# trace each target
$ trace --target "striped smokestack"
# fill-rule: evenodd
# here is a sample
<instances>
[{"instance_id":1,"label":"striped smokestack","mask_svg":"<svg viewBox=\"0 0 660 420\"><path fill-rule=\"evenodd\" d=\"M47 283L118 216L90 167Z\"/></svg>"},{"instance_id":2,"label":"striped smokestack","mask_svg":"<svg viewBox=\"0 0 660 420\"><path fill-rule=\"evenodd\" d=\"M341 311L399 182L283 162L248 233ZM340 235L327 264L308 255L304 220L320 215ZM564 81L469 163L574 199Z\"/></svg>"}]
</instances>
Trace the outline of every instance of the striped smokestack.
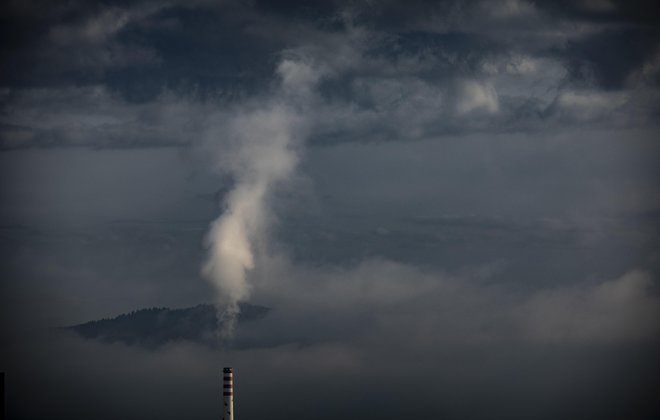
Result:
<instances>
[{"instance_id":1,"label":"striped smokestack","mask_svg":"<svg viewBox=\"0 0 660 420\"><path fill-rule=\"evenodd\" d=\"M233 368L229 367L224 367L223 372L223 420L234 420L233 393Z\"/></svg>"}]
</instances>

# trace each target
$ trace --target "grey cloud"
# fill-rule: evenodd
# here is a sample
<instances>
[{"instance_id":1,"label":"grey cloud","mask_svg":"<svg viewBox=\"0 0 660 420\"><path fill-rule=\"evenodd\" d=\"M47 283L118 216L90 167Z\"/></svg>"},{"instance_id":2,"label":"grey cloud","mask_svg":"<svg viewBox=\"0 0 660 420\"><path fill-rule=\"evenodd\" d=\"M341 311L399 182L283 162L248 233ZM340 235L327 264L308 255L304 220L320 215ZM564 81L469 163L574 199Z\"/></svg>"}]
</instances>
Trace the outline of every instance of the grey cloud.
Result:
<instances>
[{"instance_id":1,"label":"grey cloud","mask_svg":"<svg viewBox=\"0 0 660 420\"><path fill-rule=\"evenodd\" d=\"M142 2L127 4L123 2L71 2L59 7L47 3L26 7L10 3L4 6L12 42L3 49L3 64L0 76L3 85L27 87L62 87L104 84L133 100L151 99L167 87L189 87L200 84L213 87L235 85L237 80L249 78L251 83L269 73L272 68L266 55L256 66L255 57L246 57L242 52L246 48L253 50L262 49L267 55L273 52L270 39L257 36L246 29L260 18L248 6L231 2ZM225 60L212 53L217 49L222 50L224 58L231 53L233 60ZM150 86L145 93L137 94L136 90L145 89L145 85ZM266 67L265 72L258 67Z\"/></svg>"},{"instance_id":2,"label":"grey cloud","mask_svg":"<svg viewBox=\"0 0 660 420\"><path fill-rule=\"evenodd\" d=\"M2 134L3 148L10 149L33 147L73 146L122 148L141 147L180 146L189 144L200 132L205 114L209 113L208 106L201 102L192 101L177 95L165 93L149 103L131 103L101 86L91 86L78 88L21 90L5 92L5 97L11 97L2 119L6 128Z\"/></svg>"},{"instance_id":3,"label":"grey cloud","mask_svg":"<svg viewBox=\"0 0 660 420\"><path fill-rule=\"evenodd\" d=\"M113 8L107 9L88 17L82 21L67 25L63 24L56 25L50 28L49 33L50 41L56 46L73 48L88 45L102 46L114 38L129 25L135 22L146 18L162 9L162 6L156 7L153 6L149 7L141 6L125 9Z\"/></svg>"},{"instance_id":4,"label":"grey cloud","mask_svg":"<svg viewBox=\"0 0 660 420\"><path fill-rule=\"evenodd\" d=\"M656 112L657 94L652 91L635 90L603 93L591 90L559 90L555 96L524 96L520 93L508 91L505 79L462 79L436 84L414 77L399 79L391 77L359 77L349 84L350 100L321 100L312 105L309 122L314 128L311 142L319 144L350 141L416 140L456 133L482 132L488 130L499 132L530 131L534 129L590 123L596 125L626 128L641 124L651 124ZM202 101L194 95L181 95L174 92L164 92L152 101L145 103L132 103L100 87L53 89L4 92L8 101L3 118L2 140L4 149L32 147L79 146L112 148L174 146L189 146L198 143L206 125L213 124L219 114L228 114L236 100L230 92Z\"/></svg>"},{"instance_id":5,"label":"grey cloud","mask_svg":"<svg viewBox=\"0 0 660 420\"><path fill-rule=\"evenodd\" d=\"M653 1L645 0L623 1L596 0L566 1L541 1L536 3L543 9L547 10L557 16L563 16L578 20L582 20L600 22L637 23L650 24L657 23L660 16L657 6Z\"/></svg>"},{"instance_id":6,"label":"grey cloud","mask_svg":"<svg viewBox=\"0 0 660 420\"><path fill-rule=\"evenodd\" d=\"M584 124L621 128L652 125L658 109L654 59L658 42L653 32L642 28L628 32L586 19L583 33L572 28L568 15L557 29L542 8L512 1L502 3L503 16L496 19L493 11L481 3L456 9L458 14L446 17L459 27L413 28L392 32L364 21L368 15L341 13L338 4L334 16L340 27L324 27L316 16L301 19L293 30L275 13L227 3L208 12L227 24L213 27L217 36L205 37L191 29L192 22L204 29L212 23L202 11L209 5L158 7L145 5L132 8L104 7L65 26L53 26L49 31L59 42L100 43L109 45L89 54L82 52L82 60L115 66L125 62L137 68L86 79L89 87L53 87L40 90L11 88L4 96L3 139L6 148L40 146L81 145L81 138L95 137L93 146L122 147L168 145L189 145L199 133L195 131L208 118L227 109L227 101L260 101L261 94L249 94L251 88L268 87L278 58L290 54L304 57L323 71L319 98L307 115L314 126L312 143L325 144L348 141L406 140L473 132L528 132ZM495 32L516 34L524 29L498 20L531 13L540 23L525 27L530 44L522 48L506 37L492 37L490 23L503 26ZM230 68L215 59L209 60L209 48L185 48L185 44L202 40L228 53L240 67ZM152 26L128 30L141 20L176 20L181 26L151 35ZM53 101L84 109L84 114L71 114L81 125L47 105ZM598 57L619 57L605 52L613 48L635 55L621 60L621 71ZM47 122L33 117L36 113L58 115L59 126L46 126ZM186 82L178 77L182 65L195 68L183 73L196 76ZM533 41L535 33L542 37L555 32L563 36L544 41ZM241 58L246 47L254 50L254 60ZM385 4L374 9L398 11L398 5ZM225 43L230 31L240 37L232 44ZM421 18L420 8L401 8ZM588 73L595 77L585 84L578 79ZM292 3L281 8L305 9L302 4ZM125 115L116 115L117 109L132 109ZM67 59L72 68L83 64ZM235 17L228 17L229 9L237 11ZM164 108L179 108L174 114ZM118 36L126 30L131 36ZM438 7L454 8L450 3ZM373 19L384 18L376 12Z\"/></svg>"},{"instance_id":7,"label":"grey cloud","mask_svg":"<svg viewBox=\"0 0 660 420\"><path fill-rule=\"evenodd\" d=\"M368 259L349 267L334 267L292 266L280 257L259 262L255 275L255 299L267 302L277 309L262 323L264 329L256 335L264 338L273 337L304 342L336 340L397 340L406 336L406 343L398 346L441 346L449 343L508 342L512 340L533 340L582 343L648 341L660 334L660 324L656 321L660 303L652 288L654 281L649 273L634 271L616 280L592 286L576 285L553 290L542 287L525 295L479 279L491 270L466 272L459 275L421 269L407 265L379 259ZM314 314L299 319L297 314ZM240 330L237 339L241 340Z\"/></svg>"},{"instance_id":8,"label":"grey cloud","mask_svg":"<svg viewBox=\"0 0 660 420\"><path fill-rule=\"evenodd\" d=\"M612 342L643 339L657 336L660 332L660 299L652 293L653 281L650 273L636 270L625 274L619 278L588 287L571 287L538 293L522 306L520 315L525 333L532 339L549 342L578 342L601 341Z\"/></svg>"},{"instance_id":9,"label":"grey cloud","mask_svg":"<svg viewBox=\"0 0 660 420\"><path fill-rule=\"evenodd\" d=\"M647 59L653 55L660 44L660 39L654 31L645 28L636 30L617 29L604 31L570 42L565 51L562 51L570 75L575 82L581 84L590 84L607 89L615 89L623 87L630 74L641 67ZM611 54L612 49L619 52L615 55Z\"/></svg>"}]
</instances>

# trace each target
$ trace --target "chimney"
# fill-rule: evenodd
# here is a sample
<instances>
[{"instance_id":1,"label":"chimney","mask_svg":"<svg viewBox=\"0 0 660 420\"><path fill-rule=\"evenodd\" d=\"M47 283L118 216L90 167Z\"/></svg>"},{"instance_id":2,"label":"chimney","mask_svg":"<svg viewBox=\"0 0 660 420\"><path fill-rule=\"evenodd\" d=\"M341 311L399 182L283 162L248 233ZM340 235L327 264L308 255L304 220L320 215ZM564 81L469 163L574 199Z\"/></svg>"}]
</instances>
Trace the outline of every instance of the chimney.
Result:
<instances>
[{"instance_id":1,"label":"chimney","mask_svg":"<svg viewBox=\"0 0 660 420\"><path fill-rule=\"evenodd\" d=\"M229 367L225 367L223 370L223 420L234 420L234 408L233 403L234 399L233 394L233 368Z\"/></svg>"}]
</instances>

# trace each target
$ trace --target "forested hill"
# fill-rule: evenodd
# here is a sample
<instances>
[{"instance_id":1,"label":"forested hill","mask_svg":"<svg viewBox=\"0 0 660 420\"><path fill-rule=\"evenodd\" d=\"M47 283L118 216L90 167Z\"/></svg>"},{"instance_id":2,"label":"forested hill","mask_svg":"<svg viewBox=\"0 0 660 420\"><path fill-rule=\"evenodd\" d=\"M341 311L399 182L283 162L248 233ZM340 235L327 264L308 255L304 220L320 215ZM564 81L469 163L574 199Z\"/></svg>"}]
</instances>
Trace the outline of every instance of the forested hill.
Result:
<instances>
[{"instance_id":1,"label":"forested hill","mask_svg":"<svg viewBox=\"0 0 660 420\"><path fill-rule=\"evenodd\" d=\"M217 332L222 326L218 319L215 306L210 304L201 304L193 307L180 309L158 308L143 309L120 315L114 318L92 321L66 328L87 339L93 339L108 343L120 342L125 344L151 348L159 347L171 342L180 341L191 341L211 345L218 344ZM255 321L264 317L268 314L271 308L243 303L240 307L239 324L246 322Z\"/></svg>"}]
</instances>

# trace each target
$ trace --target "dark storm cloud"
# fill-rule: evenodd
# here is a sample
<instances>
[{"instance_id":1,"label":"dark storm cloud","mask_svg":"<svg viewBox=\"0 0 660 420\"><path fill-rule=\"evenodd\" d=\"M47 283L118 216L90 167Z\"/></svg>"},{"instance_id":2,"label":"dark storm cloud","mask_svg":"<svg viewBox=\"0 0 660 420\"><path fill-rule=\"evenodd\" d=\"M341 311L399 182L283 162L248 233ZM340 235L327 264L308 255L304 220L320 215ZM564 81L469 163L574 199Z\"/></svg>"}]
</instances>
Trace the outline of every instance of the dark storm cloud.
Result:
<instances>
[{"instance_id":1,"label":"dark storm cloud","mask_svg":"<svg viewBox=\"0 0 660 420\"><path fill-rule=\"evenodd\" d=\"M103 147L147 147L161 145L189 145L200 133L193 128L184 131L161 127L168 124L197 126L207 111L184 114L190 105L219 109L268 88L283 50L297 53L325 69L319 98L311 115L317 126L312 141L321 145L354 140L406 140L473 131L516 131L555 126L558 114L562 125L587 118L627 126L631 118L653 118L657 113L658 48L660 44L657 29L648 25L636 7L597 1L560 13L549 5L514 1L501 2L333 3L314 9L307 2L258 3L96 3L53 7L11 4L5 8L12 40L5 45L2 136L4 148L68 145L91 145ZM61 113L84 107L85 116L74 114L69 117L95 121L78 127L63 122L54 128L26 115ZM620 22L605 21L588 13L575 12L606 7L632 11L618 14ZM137 117L119 116L103 106L110 101L122 110L140 106ZM162 101L181 102L182 113L162 115ZM48 97L71 105L54 109L47 106ZM524 40L514 35L525 32Z\"/></svg>"},{"instance_id":2,"label":"dark storm cloud","mask_svg":"<svg viewBox=\"0 0 660 420\"><path fill-rule=\"evenodd\" d=\"M631 29L623 28L608 30L588 36L583 39L570 42L566 50L561 53L564 57L570 77L577 83L592 84L607 89L622 89L633 72L638 70L657 53L660 47L660 35L657 29L645 28Z\"/></svg>"},{"instance_id":3,"label":"dark storm cloud","mask_svg":"<svg viewBox=\"0 0 660 420\"><path fill-rule=\"evenodd\" d=\"M244 88L265 77L273 67L272 53L283 46L249 30L250 25L254 25L257 16L247 14L245 8L231 2L201 4L153 2L124 3L120 2L84 2L80 4L70 3L65 7L49 7L45 5L22 6L18 4L6 6L6 19L12 23L7 34L13 41L6 48L6 58L3 62L3 86L38 87L105 84L117 90L130 100L141 101L153 99L166 87L199 86L215 89L239 84Z\"/></svg>"},{"instance_id":4,"label":"dark storm cloud","mask_svg":"<svg viewBox=\"0 0 660 420\"><path fill-rule=\"evenodd\" d=\"M556 16L571 18L577 20L601 22L614 23L627 23L649 25L657 24L660 19L660 10L657 6L657 3L651 0L618 1L612 0L591 0L569 1L562 0L558 1L538 1L534 3L539 7L550 12Z\"/></svg>"}]
</instances>

